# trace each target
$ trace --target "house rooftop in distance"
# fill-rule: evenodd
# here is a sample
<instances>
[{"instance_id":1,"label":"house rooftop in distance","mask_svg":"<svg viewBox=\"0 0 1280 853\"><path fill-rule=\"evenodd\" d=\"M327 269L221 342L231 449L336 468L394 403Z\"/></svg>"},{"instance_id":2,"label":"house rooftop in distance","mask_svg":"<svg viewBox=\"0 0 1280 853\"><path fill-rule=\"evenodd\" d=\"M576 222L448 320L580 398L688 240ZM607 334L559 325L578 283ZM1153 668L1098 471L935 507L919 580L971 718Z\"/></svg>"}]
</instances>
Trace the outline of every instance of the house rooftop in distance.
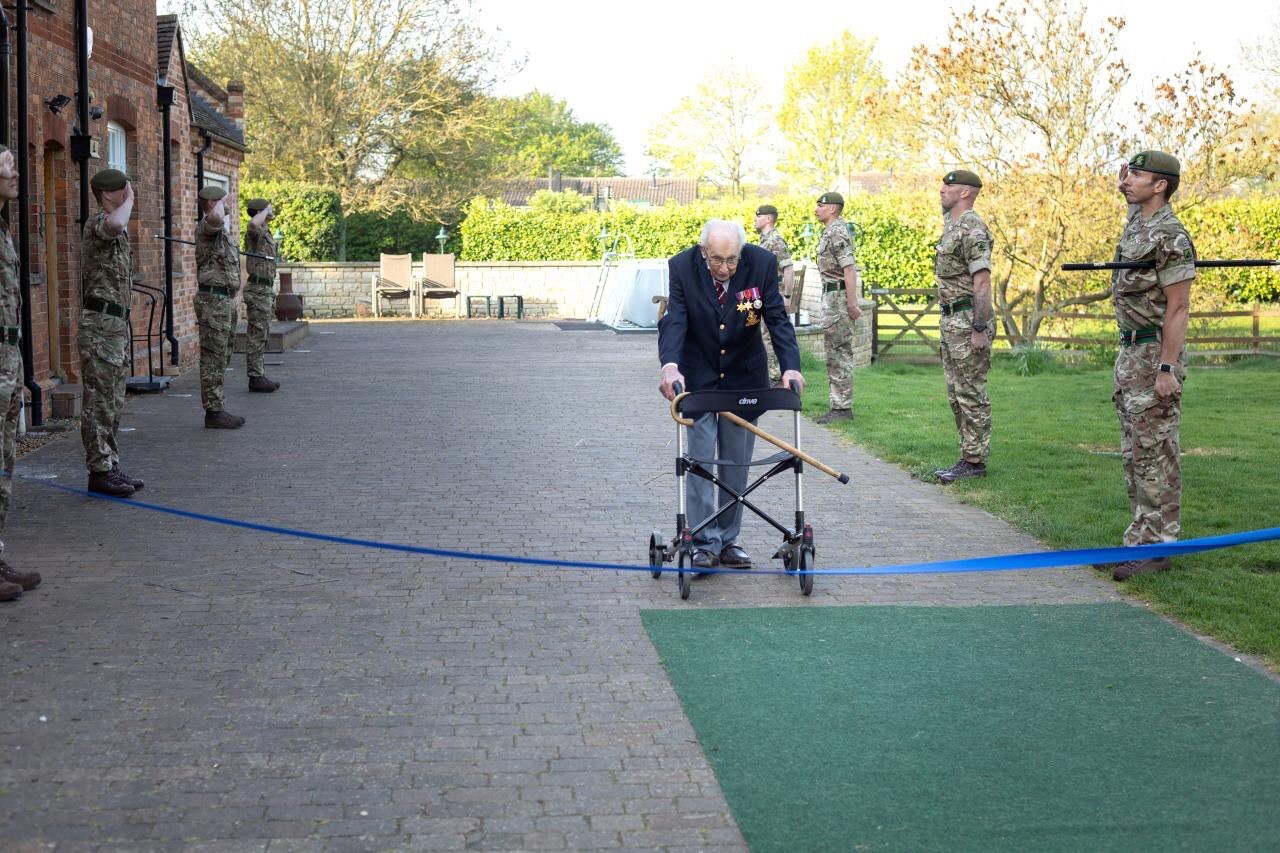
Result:
<instances>
[{"instance_id":1,"label":"house rooftop in distance","mask_svg":"<svg viewBox=\"0 0 1280 853\"><path fill-rule=\"evenodd\" d=\"M656 206L672 201L682 204L694 202L699 198L699 181L693 178L633 177L557 177L520 179L509 181L503 186L502 201L513 206L527 206L532 195L540 190L573 191L595 200L603 199Z\"/></svg>"}]
</instances>

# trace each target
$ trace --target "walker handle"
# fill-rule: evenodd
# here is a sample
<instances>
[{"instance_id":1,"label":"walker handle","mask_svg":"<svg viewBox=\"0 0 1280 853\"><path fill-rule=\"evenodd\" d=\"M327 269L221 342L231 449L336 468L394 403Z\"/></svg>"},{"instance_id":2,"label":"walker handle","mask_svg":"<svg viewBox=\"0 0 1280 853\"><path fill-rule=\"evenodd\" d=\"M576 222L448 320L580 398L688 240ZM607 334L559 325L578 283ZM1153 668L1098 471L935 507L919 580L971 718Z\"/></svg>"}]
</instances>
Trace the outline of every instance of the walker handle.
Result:
<instances>
[{"instance_id":1,"label":"walker handle","mask_svg":"<svg viewBox=\"0 0 1280 853\"><path fill-rule=\"evenodd\" d=\"M788 388L794 393L799 394L800 392L798 387L798 383L794 380L789 380L787 384Z\"/></svg>"},{"instance_id":2,"label":"walker handle","mask_svg":"<svg viewBox=\"0 0 1280 853\"><path fill-rule=\"evenodd\" d=\"M678 381L673 383L672 388L674 393L677 395L684 393L683 384Z\"/></svg>"}]
</instances>

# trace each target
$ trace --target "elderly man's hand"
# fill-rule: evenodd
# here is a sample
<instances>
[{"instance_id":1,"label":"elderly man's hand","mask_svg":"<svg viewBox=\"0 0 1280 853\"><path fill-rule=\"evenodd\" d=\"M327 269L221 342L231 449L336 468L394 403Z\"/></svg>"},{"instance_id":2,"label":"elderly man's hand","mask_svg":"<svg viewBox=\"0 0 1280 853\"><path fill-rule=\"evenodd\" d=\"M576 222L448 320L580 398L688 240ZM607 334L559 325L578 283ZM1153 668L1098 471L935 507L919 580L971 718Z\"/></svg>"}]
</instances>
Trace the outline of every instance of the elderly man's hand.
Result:
<instances>
[{"instance_id":1,"label":"elderly man's hand","mask_svg":"<svg viewBox=\"0 0 1280 853\"><path fill-rule=\"evenodd\" d=\"M673 400L676 395L673 387L676 382L686 387L686 379L675 364L669 364L662 367L660 386L660 391L667 401Z\"/></svg>"},{"instance_id":2,"label":"elderly man's hand","mask_svg":"<svg viewBox=\"0 0 1280 853\"><path fill-rule=\"evenodd\" d=\"M796 393L802 393L804 388L805 383L803 375L799 371L793 370L788 370L783 373L781 381L782 387L786 388L790 388L793 383L796 384Z\"/></svg>"}]
</instances>

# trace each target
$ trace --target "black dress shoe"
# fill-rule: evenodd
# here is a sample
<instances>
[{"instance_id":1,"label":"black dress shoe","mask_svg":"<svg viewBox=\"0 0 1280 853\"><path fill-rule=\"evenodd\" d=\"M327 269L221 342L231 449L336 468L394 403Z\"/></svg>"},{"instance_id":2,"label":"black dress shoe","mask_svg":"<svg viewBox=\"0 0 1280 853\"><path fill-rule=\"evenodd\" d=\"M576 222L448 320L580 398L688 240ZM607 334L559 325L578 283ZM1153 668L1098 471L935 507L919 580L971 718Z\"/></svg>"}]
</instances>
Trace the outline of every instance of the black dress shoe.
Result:
<instances>
[{"instance_id":1,"label":"black dress shoe","mask_svg":"<svg viewBox=\"0 0 1280 853\"><path fill-rule=\"evenodd\" d=\"M751 560L749 554L740 546L736 544L730 544L722 550L719 557L719 561L721 565L729 568L744 569L749 569L751 566Z\"/></svg>"},{"instance_id":2,"label":"black dress shoe","mask_svg":"<svg viewBox=\"0 0 1280 853\"><path fill-rule=\"evenodd\" d=\"M695 549L691 559L691 567L695 569L713 569L717 565L715 556L708 549Z\"/></svg>"}]
</instances>

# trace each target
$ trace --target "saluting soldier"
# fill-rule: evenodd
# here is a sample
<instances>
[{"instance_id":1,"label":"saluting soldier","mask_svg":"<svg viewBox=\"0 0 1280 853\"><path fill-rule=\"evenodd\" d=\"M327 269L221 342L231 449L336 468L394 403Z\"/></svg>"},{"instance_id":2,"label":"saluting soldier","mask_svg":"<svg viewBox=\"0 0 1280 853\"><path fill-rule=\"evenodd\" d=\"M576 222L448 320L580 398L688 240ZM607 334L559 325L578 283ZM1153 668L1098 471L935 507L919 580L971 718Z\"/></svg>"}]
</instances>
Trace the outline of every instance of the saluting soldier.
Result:
<instances>
[{"instance_id":1,"label":"saluting soldier","mask_svg":"<svg viewBox=\"0 0 1280 853\"><path fill-rule=\"evenodd\" d=\"M1121 452L1131 509L1131 521L1123 536L1125 547L1175 541L1179 538L1181 485L1179 436L1182 384L1186 375L1185 345L1191 285L1195 277L1196 252L1187 230L1172 212L1169 201L1180 183L1180 163L1174 156L1160 151L1142 151L1131 158L1118 186L1130 206L1135 205L1120 239L1115 259L1126 262L1153 261L1153 268L1117 270L1112 279L1112 301L1119 329L1120 348L1115 364L1113 397L1121 429ZM1126 561L1108 566L1116 580L1172 568L1169 557Z\"/></svg>"},{"instance_id":2,"label":"saluting soldier","mask_svg":"<svg viewBox=\"0 0 1280 853\"><path fill-rule=\"evenodd\" d=\"M794 264L787 243L776 228L778 214L777 207L767 204L758 207L755 215L754 226L759 238L759 245L773 253L777 259L779 272L778 285L785 302L789 302L792 291L794 276ZM761 328L767 359L770 384L777 385L781 380L781 372L766 324Z\"/></svg>"},{"instance_id":3,"label":"saluting soldier","mask_svg":"<svg viewBox=\"0 0 1280 853\"><path fill-rule=\"evenodd\" d=\"M12 496L12 478L15 467L17 430L24 392L23 366L21 352L21 294L19 280L19 259L14 247L7 222L0 232L0 411L4 420L0 431L4 469L0 479L0 533L4 530ZM0 558L0 601L9 601L20 597L25 590L31 590L40 584L41 576L35 572L18 572ZM17 199L19 175L13 154L7 147L0 145L0 205Z\"/></svg>"},{"instance_id":4,"label":"saluting soldier","mask_svg":"<svg viewBox=\"0 0 1280 853\"><path fill-rule=\"evenodd\" d=\"M818 245L816 262L821 278L823 293L823 311L822 322L829 383L830 411L816 419L817 423L826 424L852 418L853 354L853 324L862 314L858 301L858 281L852 238L848 224L842 217L844 201L839 192L826 192L818 198L814 216L825 226Z\"/></svg>"},{"instance_id":5,"label":"saluting soldier","mask_svg":"<svg viewBox=\"0 0 1280 853\"><path fill-rule=\"evenodd\" d=\"M235 429L243 425L246 419L224 411L224 372L229 356L230 336L233 329L234 299L240 285L239 253L224 226L227 220L226 191L220 187L211 185L200 190L199 196L202 218L196 229L197 293L195 297L195 312L199 331L201 400L205 411L205 428Z\"/></svg>"},{"instance_id":6,"label":"saluting soldier","mask_svg":"<svg viewBox=\"0 0 1280 853\"><path fill-rule=\"evenodd\" d=\"M89 491L119 497L129 497L145 483L120 471L117 435L125 398L131 340L130 311L133 264L127 228L134 204L134 191L127 174L117 169L105 169L95 174L89 184L100 208L85 225L82 237L83 292L78 332L83 399L81 418L81 437L85 449Z\"/></svg>"},{"instance_id":7,"label":"saluting soldier","mask_svg":"<svg viewBox=\"0 0 1280 853\"><path fill-rule=\"evenodd\" d=\"M990 275L992 242L990 230L973 208L983 183L973 171L955 169L944 176L940 192L944 229L936 248L935 271L941 312L939 349L949 401L959 434L960 458L953 466L934 472L942 483L951 483L958 479L985 476L991 435L991 412L987 389L994 324Z\"/></svg>"},{"instance_id":8,"label":"saluting soldier","mask_svg":"<svg viewBox=\"0 0 1280 853\"><path fill-rule=\"evenodd\" d=\"M271 258L271 260L251 256L246 258L247 276L243 298L246 317L246 362L249 390L253 392L270 393L278 389L281 383L266 378L264 359L275 301L276 243L267 225L275 217L271 203L264 199L253 199L246 204L250 218L245 238L246 251Z\"/></svg>"}]
</instances>

